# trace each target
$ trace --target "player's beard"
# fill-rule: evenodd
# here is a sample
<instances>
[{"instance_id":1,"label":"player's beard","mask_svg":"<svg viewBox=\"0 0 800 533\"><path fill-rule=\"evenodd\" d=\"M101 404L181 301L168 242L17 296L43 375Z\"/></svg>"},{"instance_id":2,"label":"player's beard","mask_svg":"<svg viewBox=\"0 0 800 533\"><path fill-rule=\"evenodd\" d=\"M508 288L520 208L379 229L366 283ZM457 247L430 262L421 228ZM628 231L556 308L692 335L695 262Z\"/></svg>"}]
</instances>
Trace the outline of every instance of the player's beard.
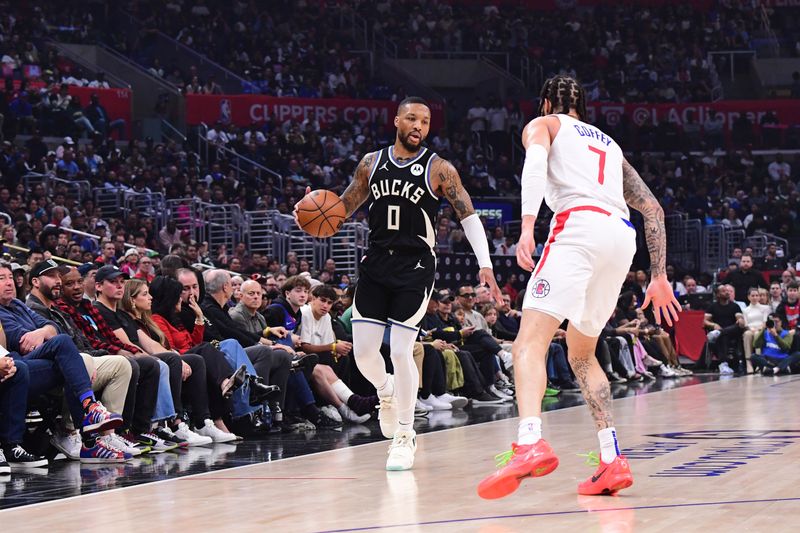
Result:
<instances>
[{"instance_id":1,"label":"player's beard","mask_svg":"<svg viewBox=\"0 0 800 533\"><path fill-rule=\"evenodd\" d=\"M398 130L398 138L403 146L406 150L412 153L416 153L421 149L424 139L419 132L420 138L419 144L414 145L409 142L409 137L412 132L408 132L405 136L402 132Z\"/></svg>"}]
</instances>

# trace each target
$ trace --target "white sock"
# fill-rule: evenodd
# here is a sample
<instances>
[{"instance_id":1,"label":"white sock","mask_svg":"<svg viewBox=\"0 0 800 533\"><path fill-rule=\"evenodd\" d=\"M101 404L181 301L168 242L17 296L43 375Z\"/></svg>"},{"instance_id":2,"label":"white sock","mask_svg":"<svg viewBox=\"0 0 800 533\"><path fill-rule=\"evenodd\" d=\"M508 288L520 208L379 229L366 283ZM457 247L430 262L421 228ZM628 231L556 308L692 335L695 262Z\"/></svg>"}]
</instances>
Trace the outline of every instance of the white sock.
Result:
<instances>
[{"instance_id":1,"label":"white sock","mask_svg":"<svg viewBox=\"0 0 800 533\"><path fill-rule=\"evenodd\" d=\"M394 324L391 329L390 338L391 358L394 369L394 392L399 422L402 429L411 429L413 425L415 408L419 383L419 373L413 358L413 346L418 334L418 330L401 325Z\"/></svg>"},{"instance_id":2,"label":"white sock","mask_svg":"<svg viewBox=\"0 0 800 533\"><path fill-rule=\"evenodd\" d=\"M606 464L612 463L617 456L620 455L619 450L615 428L614 427L610 427L598 431L598 436L601 452L601 461Z\"/></svg>"},{"instance_id":3,"label":"white sock","mask_svg":"<svg viewBox=\"0 0 800 533\"><path fill-rule=\"evenodd\" d=\"M353 394L353 393L342 380L338 380L330 385L334 391L339 399L345 404Z\"/></svg>"},{"instance_id":4,"label":"white sock","mask_svg":"<svg viewBox=\"0 0 800 533\"><path fill-rule=\"evenodd\" d=\"M538 417L528 417L520 420L518 427L518 432L517 445L531 445L537 443L542 437L542 420Z\"/></svg>"}]
</instances>

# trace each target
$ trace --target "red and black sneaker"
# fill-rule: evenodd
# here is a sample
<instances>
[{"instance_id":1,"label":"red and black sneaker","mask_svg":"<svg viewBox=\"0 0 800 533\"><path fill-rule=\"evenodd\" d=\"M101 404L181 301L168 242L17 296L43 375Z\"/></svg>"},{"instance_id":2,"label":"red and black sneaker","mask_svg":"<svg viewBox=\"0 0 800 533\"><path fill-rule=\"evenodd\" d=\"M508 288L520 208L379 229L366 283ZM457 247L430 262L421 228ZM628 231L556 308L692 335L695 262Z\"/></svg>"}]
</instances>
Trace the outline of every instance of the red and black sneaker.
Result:
<instances>
[{"instance_id":1,"label":"red and black sneaker","mask_svg":"<svg viewBox=\"0 0 800 533\"><path fill-rule=\"evenodd\" d=\"M528 477L539 477L547 475L556 469L559 463L558 459L549 444L541 438L537 443L530 445L518 445L513 442L511 451L496 456L498 471L481 481L478 487L478 495L485 499L494 499L501 498L510 494L518 488L522 480Z\"/></svg>"},{"instance_id":2,"label":"red and black sneaker","mask_svg":"<svg viewBox=\"0 0 800 533\"><path fill-rule=\"evenodd\" d=\"M578 487L578 493L582 495L612 495L623 489L630 487L633 483L633 478L628 461L624 456L617 456L611 464L600 463L594 475L582 483Z\"/></svg>"}]
</instances>

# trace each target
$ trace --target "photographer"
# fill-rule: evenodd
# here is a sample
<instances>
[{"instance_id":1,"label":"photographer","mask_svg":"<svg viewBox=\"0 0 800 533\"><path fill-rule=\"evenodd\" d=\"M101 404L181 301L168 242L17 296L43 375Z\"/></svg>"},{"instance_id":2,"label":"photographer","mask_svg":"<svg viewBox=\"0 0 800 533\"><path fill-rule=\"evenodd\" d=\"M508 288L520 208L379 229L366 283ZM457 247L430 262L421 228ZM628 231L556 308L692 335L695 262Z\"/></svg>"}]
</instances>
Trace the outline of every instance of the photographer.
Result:
<instances>
[{"instance_id":1,"label":"photographer","mask_svg":"<svg viewBox=\"0 0 800 533\"><path fill-rule=\"evenodd\" d=\"M752 364L755 369L762 369L763 375L775 375L791 373L792 366L796 369L800 360L800 353L790 353L795 334L795 330L789 331L783 329L783 321L778 314L772 313L766 321L765 329L760 332L754 342L754 347L762 351L752 356Z\"/></svg>"}]
</instances>

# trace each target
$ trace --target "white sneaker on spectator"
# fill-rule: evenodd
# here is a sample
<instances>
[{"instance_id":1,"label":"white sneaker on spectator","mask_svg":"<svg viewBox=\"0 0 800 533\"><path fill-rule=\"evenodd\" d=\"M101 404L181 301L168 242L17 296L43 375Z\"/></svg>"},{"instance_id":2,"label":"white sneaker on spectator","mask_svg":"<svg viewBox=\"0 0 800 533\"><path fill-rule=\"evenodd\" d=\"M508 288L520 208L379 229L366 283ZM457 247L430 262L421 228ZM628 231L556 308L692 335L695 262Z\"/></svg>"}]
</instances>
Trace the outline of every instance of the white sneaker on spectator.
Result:
<instances>
[{"instance_id":1,"label":"white sneaker on spectator","mask_svg":"<svg viewBox=\"0 0 800 533\"><path fill-rule=\"evenodd\" d=\"M371 418L369 413L360 416L355 413L348 405L343 403L339 406L338 411L339 416L340 414L340 420L345 420L352 423L357 424L363 424Z\"/></svg>"},{"instance_id":2,"label":"white sneaker on spectator","mask_svg":"<svg viewBox=\"0 0 800 533\"><path fill-rule=\"evenodd\" d=\"M214 443L220 443L231 442L237 440L236 435L223 431L216 427L213 421L209 419L205 419L203 428L198 428L196 432L198 435L203 436L210 437Z\"/></svg>"},{"instance_id":3,"label":"white sneaker on spectator","mask_svg":"<svg viewBox=\"0 0 800 533\"><path fill-rule=\"evenodd\" d=\"M719 366L719 371L720 375L733 375L734 373L733 369L730 368L727 362L721 362Z\"/></svg>"},{"instance_id":4,"label":"white sneaker on spectator","mask_svg":"<svg viewBox=\"0 0 800 533\"><path fill-rule=\"evenodd\" d=\"M425 398L419 398L418 401L431 408L432 411L441 410L452 410L452 405L448 402L440 400L432 394Z\"/></svg>"},{"instance_id":5,"label":"white sneaker on spectator","mask_svg":"<svg viewBox=\"0 0 800 533\"><path fill-rule=\"evenodd\" d=\"M419 412L421 411L425 413L423 414L426 414L432 411L434 409L432 407L423 402L418 398L417 398L415 406L415 412Z\"/></svg>"},{"instance_id":6,"label":"white sneaker on spectator","mask_svg":"<svg viewBox=\"0 0 800 533\"><path fill-rule=\"evenodd\" d=\"M136 447L133 443L114 433L106 435L99 438L112 448L114 448L135 457L142 454L142 448Z\"/></svg>"},{"instance_id":7,"label":"white sneaker on spectator","mask_svg":"<svg viewBox=\"0 0 800 533\"><path fill-rule=\"evenodd\" d=\"M177 429L173 432L176 436L188 442L188 446L205 446L213 443L213 439L210 437L200 435L190 429L188 425L184 422L180 422Z\"/></svg>"},{"instance_id":8,"label":"white sneaker on spectator","mask_svg":"<svg viewBox=\"0 0 800 533\"><path fill-rule=\"evenodd\" d=\"M677 373L678 376L686 376L693 375L693 372L679 365L674 367L673 366L673 370Z\"/></svg>"},{"instance_id":9,"label":"white sneaker on spectator","mask_svg":"<svg viewBox=\"0 0 800 533\"><path fill-rule=\"evenodd\" d=\"M671 368L670 367L663 364L659 367L659 369L661 377L676 377L677 373Z\"/></svg>"},{"instance_id":10,"label":"white sneaker on spectator","mask_svg":"<svg viewBox=\"0 0 800 533\"><path fill-rule=\"evenodd\" d=\"M489 392L495 396L499 398L505 402L509 402L513 401L514 397L499 391L494 385L489 387Z\"/></svg>"},{"instance_id":11,"label":"white sneaker on spectator","mask_svg":"<svg viewBox=\"0 0 800 533\"><path fill-rule=\"evenodd\" d=\"M80 458L80 454L82 443L80 436L77 432L73 432L67 435L61 434L54 434L50 439L50 443L70 460L78 461Z\"/></svg>"},{"instance_id":12,"label":"white sneaker on spectator","mask_svg":"<svg viewBox=\"0 0 800 533\"><path fill-rule=\"evenodd\" d=\"M378 415L381 431L385 438L393 438L399 427L398 415L397 410L396 400L394 392L394 378L389 374L387 388L392 391L390 396L381 396L380 391L378 394L379 400L379 415Z\"/></svg>"},{"instance_id":13,"label":"white sneaker on spectator","mask_svg":"<svg viewBox=\"0 0 800 533\"><path fill-rule=\"evenodd\" d=\"M337 409L330 405L324 405L320 410L329 418L339 423L343 422L342 421L342 417Z\"/></svg>"},{"instance_id":14,"label":"white sneaker on spectator","mask_svg":"<svg viewBox=\"0 0 800 533\"><path fill-rule=\"evenodd\" d=\"M393 437L393 441L389 449L389 455L386 465L386 470L393 471L400 471L412 469L416 447L416 433L412 430L398 430Z\"/></svg>"},{"instance_id":15,"label":"white sneaker on spectator","mask_svg":"<svg viewBox=\"0 0 800 533\"><path fill-rule=\"evenodd\" d=\"M501 350L497 355L499 356L507 370L511 370L513 366L513 357L512 353L505 350Z\"/></svg>"},{"instance_id":16,"label":"white sneaker on spectator","mask_svg":"<svg viewBox=\"0 0 800 533\"><path fill-rule=\"evenodd\" d=\"M447 392L437 397L439 400L444 401L450 403L453 409L457 409L462 408L466 406L468 402L468 398L460 396L456 396L449 394Z\"/></svg>"}]
</instances>

